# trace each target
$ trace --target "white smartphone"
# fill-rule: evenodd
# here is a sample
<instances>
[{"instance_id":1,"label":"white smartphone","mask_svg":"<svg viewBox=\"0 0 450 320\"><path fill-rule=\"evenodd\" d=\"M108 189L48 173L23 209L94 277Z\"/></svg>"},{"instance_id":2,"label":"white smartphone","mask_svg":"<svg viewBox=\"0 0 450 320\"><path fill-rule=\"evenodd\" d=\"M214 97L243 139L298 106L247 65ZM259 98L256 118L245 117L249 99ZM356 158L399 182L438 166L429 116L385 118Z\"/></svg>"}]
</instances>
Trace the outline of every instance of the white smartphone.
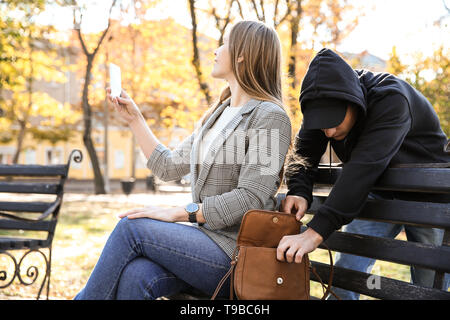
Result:
<instances>
[{"instance_id":1,"label":"white smartphone","mask_svg":"<svg viewBox=\"0 0 450 320\"><path fill-rule=\"evenodd\" d=\"M121 84L121 72L120 67L112 63L110 63L109 68L110 84L111 90L111 94L112 98L119 97L120 97L121 91L122 91Z\"/></svg>"}]
</instances>

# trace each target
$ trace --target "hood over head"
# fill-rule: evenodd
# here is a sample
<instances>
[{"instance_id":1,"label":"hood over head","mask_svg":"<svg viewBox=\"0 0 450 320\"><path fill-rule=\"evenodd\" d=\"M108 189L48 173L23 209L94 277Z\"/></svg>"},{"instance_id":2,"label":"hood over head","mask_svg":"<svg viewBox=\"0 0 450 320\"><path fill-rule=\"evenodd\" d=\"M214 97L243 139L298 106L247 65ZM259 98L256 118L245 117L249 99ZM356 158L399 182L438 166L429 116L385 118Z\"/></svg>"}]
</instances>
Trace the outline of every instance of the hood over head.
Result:
<instances>
[{"instance_id":1,"label":"hood over head","mask_svg":"<svg viewBox=\"0 0 450 320\"><path fill-rule=\"evenodd\" d=\"M361 85L358 74L354 71L352 67L348 64L338 55L330 49L325 48L319 51L310 63L306 74L303 80L299 99L304 117L305 124L315 128L319 125L317 118L325 118L321 122L331 125L333 122L330 118L335 117L341 117L342 113L342 101L351 103L357 106L364 116L366 114L367 106L365 96L365 88ZM324 107L324 101L331 103L328 107ZM327 123L325 111L328 111L329 118ZM334 112L329 112L330 108L336 108ZM340 121L334 120L338 124L343 121L343 116ZM311 110L316 109L316 114Z\"/></svg>"}]
</instances>

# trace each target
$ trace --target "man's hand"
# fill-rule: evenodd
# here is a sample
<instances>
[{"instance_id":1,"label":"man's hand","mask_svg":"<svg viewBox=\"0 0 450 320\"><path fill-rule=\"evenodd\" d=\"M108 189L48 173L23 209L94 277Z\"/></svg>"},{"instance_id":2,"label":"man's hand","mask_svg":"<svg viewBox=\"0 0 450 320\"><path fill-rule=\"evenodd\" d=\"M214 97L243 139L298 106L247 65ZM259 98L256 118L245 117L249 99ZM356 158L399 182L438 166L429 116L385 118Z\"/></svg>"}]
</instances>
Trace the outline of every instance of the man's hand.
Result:
<instances>
[{"instance_id":1,"label":"man's hand","mask_svg":"<svg viewBox=\"0 0 450 320\"><path fill-rule=\"evenodd\" d=\"M305 214L307 209L308 209L308 203L306 199L300 196L290 195L288 195L281 203L281 211L287 213L296 215L296 219L299 221L302 219Z\"/></svg>"},{"instance_id":2,"label":"man's hand","mask_svg":"<svg viewBox=\"0 0 450 320\"><path fill-rule=\"evenodd\" d=\"M311 252L315 250L320 244L323 240L322 236L312 229L308 228L305 232L296 235L284 236L281 240L277 248L277 260L281 261L300 263L302 262L303 255Z\"/></svg>"}]
</instances>

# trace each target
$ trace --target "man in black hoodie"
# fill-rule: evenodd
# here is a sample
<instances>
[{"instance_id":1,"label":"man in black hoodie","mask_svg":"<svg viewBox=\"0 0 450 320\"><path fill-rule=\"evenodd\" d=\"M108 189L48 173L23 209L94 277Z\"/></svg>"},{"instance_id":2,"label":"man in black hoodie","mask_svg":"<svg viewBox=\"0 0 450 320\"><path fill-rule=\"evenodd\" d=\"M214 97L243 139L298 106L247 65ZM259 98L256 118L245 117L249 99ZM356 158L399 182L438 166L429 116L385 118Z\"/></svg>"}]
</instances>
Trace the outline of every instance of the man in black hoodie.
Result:
<instances>
[{"instance_id":1,"label":"man in black hoodie","mask_svg":"<svg viewBox=\"0 0 450 320\"><path fill-rule=\"evenodd\" d=\"M279 244L276 257L281 261L300 262L303 255L316 249L319 244L344 225L347 232L394 238L401 230L402 226L386 223L353 220L360 212L368 197L403 198L400 193L370 192L377 180L389 165L403 163L450 163L450 154L444 150L447 139L440 126L439 120L432 106L423 95L404 81L388 73L375 73L365 70L354 70L333 51L325 48L320 51L311 62L302 84L300 102L303 115L303 123L295 139L294 149L287 166L286 175L288 189L287 198L281 202L283 212L296 214L299 221L312 203L312 190L319 162L329 143L344 164L341 174L326 200L308 224L308 229L302 234L284 237ZM408 240L437 244L442 244L443 230L430 228L420 228L404 225ZM345 254L337 254L336 265L369 273L376 260ZM434 271L412 267L412 282L427 286L433 286ZM358 294L343 290L335 290L343 299L358 299ZM449 198L443 197L439 202L449 202ZM447 288L449 278L447 274Z\"/></svg>"}]
</instances>

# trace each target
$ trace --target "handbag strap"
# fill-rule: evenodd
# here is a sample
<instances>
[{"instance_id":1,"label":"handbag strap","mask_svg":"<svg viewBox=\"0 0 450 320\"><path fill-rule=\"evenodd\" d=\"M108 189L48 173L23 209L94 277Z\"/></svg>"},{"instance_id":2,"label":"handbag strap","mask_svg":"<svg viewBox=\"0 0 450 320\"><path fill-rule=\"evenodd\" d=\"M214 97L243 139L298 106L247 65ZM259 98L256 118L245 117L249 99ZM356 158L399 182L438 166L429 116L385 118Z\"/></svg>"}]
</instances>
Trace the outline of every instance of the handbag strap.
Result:
<instances>
[{"instance_id":1,"label":"handbag strap","mask_svg":"<svg viewBox=\"0 0 450 320\"><path fill-rule=\"evenodd\" d=\"M328 250L328 251L330 262L330 272L328 281L328 285L324 284L321 278L318 274L315 268L311 265L310 264L310 268L312 272L318 279L321 284L323 289L325 289L322 297L321 300L325 300L327 298L330 293L339 300L341 300L339 296L333 292L331 288L334 274L334 267L332 255L331 251L328 246L324 243L321 244Z\"/></svg>"},{"instance_id":2,"label":"handbag strap","mask_svg":"<svg viewBox=\"0 0 450 320\"><path fill-rule=\"evenodd\" d=\"M231 266L227 273L223 276L215 290L211 298L211 300L215 300L216 297L223 285L227 279L227 278L231 276L230 281L230 300L234 300L233 276L234 268L235 268L237 261L236 256L237 258L238 247L236 247L233 252L231 262Z\"/></svg>"}]
</instances>

